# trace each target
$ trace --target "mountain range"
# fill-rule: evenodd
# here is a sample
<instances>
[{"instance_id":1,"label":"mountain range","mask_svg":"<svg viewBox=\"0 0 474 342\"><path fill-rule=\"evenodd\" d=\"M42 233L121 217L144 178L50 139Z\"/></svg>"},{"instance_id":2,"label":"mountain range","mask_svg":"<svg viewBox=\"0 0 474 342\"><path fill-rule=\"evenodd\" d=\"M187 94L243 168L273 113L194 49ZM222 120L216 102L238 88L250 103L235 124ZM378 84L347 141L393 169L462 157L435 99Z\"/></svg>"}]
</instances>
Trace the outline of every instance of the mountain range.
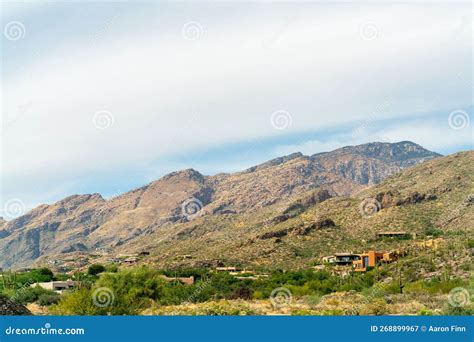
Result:
<instances>
[{"instance_id":1,"label":"mountain range","mask_svg":"<svg viewBox=\"0 0 474 342\"><path fill-rule=\"evenodd\" d=\"M396 143L382 143L378 142L355 146L348 146L332 151L306 156L300 153L296 153L274 159L240 172L206 176L193 169L189 169L171 173L144 186L110 199L104 199L99 193L91 194L72 195L53 204L43 204L21 216L9 221L0 220L0 267L7 268L27 267L39 261L75 253L91 254L98 250L108 250L112 255L145 249L152 250L157 262L172 262L178 255L191 253L190 247L207 251L209 258L203 257L191 260L195 264L226 257L221 249L228 244L220 242L231 237L226 232L230 229L239 232L240 238L232 240L244 244L253 239L266 242L261 237L269 228L298 217L309 207L318 203L355 198L391 176L436 158L443 159L440 154L429 151L412 142L405 141ZM390 197L398 197L392 194L380 198L381 203L388 203ZM211 238L200 246L195 238ZM307 227L298 222L298 227L304 231Z\"/></svg>"}]
</instances>

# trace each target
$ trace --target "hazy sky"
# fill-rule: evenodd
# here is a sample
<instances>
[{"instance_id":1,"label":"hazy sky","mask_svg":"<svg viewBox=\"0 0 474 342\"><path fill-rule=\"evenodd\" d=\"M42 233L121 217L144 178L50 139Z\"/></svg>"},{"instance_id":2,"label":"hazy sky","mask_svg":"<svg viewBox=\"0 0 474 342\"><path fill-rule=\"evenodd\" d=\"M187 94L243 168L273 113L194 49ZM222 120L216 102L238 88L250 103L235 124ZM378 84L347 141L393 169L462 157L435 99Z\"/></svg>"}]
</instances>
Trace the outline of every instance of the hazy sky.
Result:
<instances>
[{"instance_id":1,"label":"hazy sky","mask_svg":"<svg viewBox=\"0 0 474 342\"><path fill-rule=\"evenodd\" d=\"M410 140L444 154L473 148L472 26L473 12L470 2L457 3L447 2L398 4L308 2L279 3L251 2L168 3L163 2L41 3L2 3L1 71L2 85L1 170L2 174L0 216L11 217L19 214L8 207L20 203L20 212L41 203L49 203L71 194L97 192L111 196L144 184L174 170L192 167L206 174L239 170L275 157L297 151L309 154L365 142Z\"/></svg>"}]
</instances>

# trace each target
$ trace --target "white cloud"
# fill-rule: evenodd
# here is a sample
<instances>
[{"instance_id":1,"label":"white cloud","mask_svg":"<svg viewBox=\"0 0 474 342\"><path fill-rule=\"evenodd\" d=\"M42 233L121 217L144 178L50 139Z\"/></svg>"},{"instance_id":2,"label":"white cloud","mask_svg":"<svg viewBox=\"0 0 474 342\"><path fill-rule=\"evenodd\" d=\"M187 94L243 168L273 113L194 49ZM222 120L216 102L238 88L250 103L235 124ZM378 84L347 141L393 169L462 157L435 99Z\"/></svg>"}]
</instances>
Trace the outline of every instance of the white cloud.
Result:
<instances>
[{"instance_id":1,"label":"white cloud","mask_svg":"<svg viewBox=\"0 0 474 342\"><path fill-rule=\"evenodd\" d=\"M232 6L227 4L215 9L222 17L215 19L209 16L173 13L163 26L152 25L154 13L140 13L139 17L129 18L122 12L117 24L97 43L88 37L64 40L8 76L3 82L4 118L3 142L4 148L3 165L4 183L18 190L30 179L40 175L54 183L68 184L78 179L134 165L147 165L167 155L206 147L334 126L368 118L379 105L389 99L391 108L383 114L388 118L414 112L456 107L470 100L470 92L464 91L456 75L470 65L470 35L459 31L462 16L469 12L469 6L448 5L346 6L324 6L316 4L258 5L243 16L232 15ZM283 131L273 130L269 118L275 110L286 110L292 114L292 127ZM94 114L102 109L111 112L114 118L112 126L104 130L95 129L93 121ZM183 39L181 29L188 21L198 21L203 29L200 40ZM335 147L338 141L328 143L308 142L300 148L310 153ZM403 140L406 135L420 142L408 129L385 132L390 139ZM375 31L375 39L367 38L360 30L369 23ZM422 136L429 136L430 127L426 127Z\"/></svg>"}]
</instances>

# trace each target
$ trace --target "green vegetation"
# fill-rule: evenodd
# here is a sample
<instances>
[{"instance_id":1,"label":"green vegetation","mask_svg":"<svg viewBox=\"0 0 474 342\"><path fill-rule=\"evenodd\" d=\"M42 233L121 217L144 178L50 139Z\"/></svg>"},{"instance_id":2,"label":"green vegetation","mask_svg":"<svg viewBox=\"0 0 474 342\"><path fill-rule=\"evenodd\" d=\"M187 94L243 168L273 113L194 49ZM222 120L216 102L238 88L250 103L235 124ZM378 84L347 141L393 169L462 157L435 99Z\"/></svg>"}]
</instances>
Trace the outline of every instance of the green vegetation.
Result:
<instances>
[{"instance_id":1,"label":"green vegetation","mask_svg":"<svg viewBox=\"0 0 474 342\"><path fill-rule=\"evenodd\" d=\"M456 287L462 287L466 283L458 279L450 280L442 280L434 279L427 281L417 281L407 284L404 289L406 293L427 293L431 294L444 293L449 293L449 291Z\"/></svg>"},{"instance_id":2,"label":"green vegetation","mask_svg":"<svg viewBox=\"0 0 474 342\"><path fill-rule=\"evenodd\" d=\"M84 286L63 296L57 305L53 306L52 312L56 314L77 315L136 315L149 308L153 308L160 314L170 313L165 308L187 304L202 303L191 312L185 311L189 314L231 314L236 311L242 314L252 314L252 308L233 307L223 303L236 300L240 301L267 300L275 288L286 287L294 298L304 298L309 306L318 306L324 296L334 293L359 293L364 299L356 313L361 314L379 315L389 313L389 305L386 301L387 296L398 295L401 291L398 281L380 283L375 280L387 272L373 270L361 274L355 273L343 278L326 271L303 270L299 271L272 271L267 277L256 280L246 279L239 279L227 273L216 273L207 269L153 270L146 267L120 270L116 273L102 273L95 283ZM454 287L469 286L464 280L439 280L406 282L402 292L412 296L437 294L445 295ZM163 279L163 274L170 276L194 276L196 280L193 285L184 285L177 281L168 282ZM350 310L335 309L324 309L325 314L354 314ZM294 314L305 314L305 310Z\"/></svg>"},{"instance_id":3,"label":"green vegetation","mask_svg":"<svg viewBox=\"0 0 474 342\"><path fill-rule=\"evenodd\" d=\"M92 286L80 288L63 296L53 312L60 314L99 315L112 314L116 315L131 314L137 314L154 303L161 306L176 305L183 303L203 302L228 299L233 300L238 299L249 300L253 298L267 299L275 288L286 287L296 296L313 295L319 296L340 290L347 290L360 289L371 286L373 282L373 274L354 275L351 282L343 283L340 278L325 271L314 271L310 270L289 272L275 271L268 277L257 280L245 279L238 279L226 273L217 273L204 269L184 269L177 271L157 271L144 267L120 271L116 273L103 273ZM192 285L184 285L177 281L167 282L162 278L162 274L185 276L195 276L196 282ZM110 301L106 307L94 306L94 298L99 295L101 289L107 289Z\"/></svg>"},{"instance_id":4,"label":"green vegetation","mask_svg":"<svg viewBox=\"0 0 474 342\"><path fill-rule=\"evenodd\" d=\"M37 282L47 282L53 280L59 280L57 277L55 278L52 271L47 268L40 268L38 269L34 269L30 271L20 272L1 272L0 275L1 276L0 283L0 292L7 289L11 289L13 290L24 285L28 284L30 285Z\"/></svg>"},{"instance_id":5,"label":"green vegetation","mask_svg":"<svg viewBox=\"0 0 474 342\"><path fill-rule=\"evenodd\" d=\"M56 293L52 291L46 290L38 286L33 287L34 284L40 282L47 282L55 280L64 280L68 277L64 275L54 275L50 269L46 268L40 268L22 272L4 272L0 273L0 293L10 298L13 298L17 303L25 304L38 301L41 296L45 295L49 295L58 297Z\"/></svg>"},{"instance_id":6,"label":"green vegetation","mask_svg":"<svg viewBox=\"0 0 474 342\"><path fill-rule=\"evenodd\" d=\"M430 226L430 227L425 228L424 232L425 236L439 237L440 236L444 234L444 232L440 229L438 229L434 227Z\"/></svg>"},{"instance_id":7,"label":"green vegetation","mask_svg":"<svg viewBox=\"0 0 474 342\"><path fill-rule=\"evenodd\" d=\"M207 268L187 268L163 270L156 270L146 267L131 268L110 272L94 265L85 273L77 273L72 278L81 283L76 289L59 294L31 284L31 280L50 280L62 278L46 269L38 269L15 274L13 285L3 288L0 293L21 304L36 303L43 307L49 307L49 313L61 315L135 315L151 309L152 314L229 315L262 314L272 310L269 299L274 289L283 287L289 290L293 299L305 304L286 312L293 315L373 315L392 314L391 303L395 300L410 313L422 315L444 314L449 315L469 315L473 313L473 306L454 307L448 304L447 295L454 288L472 288L473 280L467 281L452 277L448 268L437 277L424 281L416 277L414 270L420 267L429 267L431 260L427 257L421 257L402 267L378 267L364 273L351 273L345 276L339 276L330 268L318 271L310 269L293 271L275 270L259 270L267 276L256 279L249 277L236 277L226 272L216 272ZM172 278L194 276L194 284L186 285ZM256 303L268 303L265 309L255 307Z\"/></svg>"},{"instance_id":8,"label":"green vegetation","mask_svg":"<svg viewBox=\"0 0 474 342\"><path fill-rule=\"evenodd\" d=\"M40 295L39 294L37 301L39 305L44 306L48 306L53 304L57 304L60 300L60 295L57 293L44 293Z\"/></svg>"},{"instance_id":9,"label":"green vegetation","mask_svg":"<svg viewBox=\"0 0 474 342\"><path fill-rule=\"evenodd\" d=\"M106 271L106 269L103 265L99 264L94 264L90 266L89 266L88 270L88 274L94 276L99 274L105 271Z\"/></svg>"},{"instance_id":10,"label":"green vegetation","mask_svg":"<svg viewBox=\"0 0 474 342\"><path fill-rule=\"evenodd\" d=\"M15 290L11 289L3 290L3 294L16 302L24 305L38 301L40 297L49 296L55 296L59 301L59 295L52 291L44 289L38 286L33 287L21 287Z\"/></svg>"}]
</instances>

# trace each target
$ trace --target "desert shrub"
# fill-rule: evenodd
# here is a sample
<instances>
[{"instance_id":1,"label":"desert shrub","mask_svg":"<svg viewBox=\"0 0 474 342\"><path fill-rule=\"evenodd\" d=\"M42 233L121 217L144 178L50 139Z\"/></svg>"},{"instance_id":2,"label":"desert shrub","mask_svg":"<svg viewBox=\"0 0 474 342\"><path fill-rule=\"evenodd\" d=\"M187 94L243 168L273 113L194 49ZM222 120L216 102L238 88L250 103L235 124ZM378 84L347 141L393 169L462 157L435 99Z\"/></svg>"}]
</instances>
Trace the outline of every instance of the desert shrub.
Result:
<instances>
[{"instance_id":1,"label":"desert shrub","mask_svg":"<svg viewBox=\"0 0 474 342\"><path fill-rule=\"evenodd\" d=\"M175 284L169 283L164 285L162 291L161 296L153 298L154 300L163 305L175 305L180 304L186 302L197 302L209 299L209 297L204 297L196 287L182 284L178 282L174 283Z\"/></svg>"},{"instance_id":2,"label":"desert shrub","mask_svg":"<svg viewBox=\"0 0 474 342\"><path fill-rule=\"evenodd\" d=\"M311 310L307 309L299 309L291 311L291 315L294 316L313 316L318 314L318 311Z\"/></svg>"},{"instance_id":3,"label":"desert shrub","mask_svg":"<svg viewBox=\"0 0 474 342\"><path fill-rule=\"evenodd\" d=\"M66 293L62 295L60 301L56 305L52 305L50 309L51 313L58 315L97 315L106 314L106 311L101 310L101 308L93 304L91 289L83 287L70 292Z\"/></svg>"},{"instance_id":4,"label":"desert shrub","mask_svg":"<svg viewBox=\"0 0 474 342\"><path fill-rule=\"evenodd\" d=\"M67 274L55 274L54 276L54 280L57 281L65 281L71 278L71 276Z\"/></svg>"},{"instance_id":5,"label":"desert shrub","mask_svg":"<svg viewBox=\"0 0 474 342\"><path fill-rule=\"evenodd\" d=\"M320 311L320 315L325 316L340 316L344 315L344 311L340 309L325 309Z\"/></svg>"},{"instance_id":6,"label":"desert shrub","mask_svg":"<svg viewBox=\"0 0 474 342\"><path fill-rule=\"evenodd\" d=\"M208 285L208 289L207 293L214 299L225 299L236 298L236 295L244 295L241 289L245 288L249 289L244 291L250 292L250 296L253 291L258 290L262 291L267 298L274 287L269 286L266 280L262 280L254 282L248 279L238 279L226 273L218 273L216 274L212 274L206 281ZM248 296L248 292L245 296Z\"/></svg>"},{"instance_id":7,"label":"desert shrub","mask_svg":"<svg viewBox=\"0 0 474 342\"><path fill-rule=\"evenodd\" d=\"M60 295L56 293L53 293L49 294L45 293L40 295L39 296L37 301L39 305L44 306L49 306L53 304L57 304L58 303L60 299Z\"/></svg>"},{"instance_id":8,"label":"desert shrub","mask_svg":"<svg viewBox=\"0 0 474 342\"><path fill-rule=\"evenodd\" d=\"M350 291L355 291L359 292L366 288L363 283L354 282L350 281L348 281L338 286L337 290L345 292Z\"/></svg>"},{"instance_id":9,"label":"desert shrub","mask_svg":"<svg viewBox=\"0 0 474 342\"><path fill-rule=\"evenodd\" d=\"M360 314L363 315L383 315L388 313L389 312L388 307L384 299L380 298L375 298L377 299L374 299L370 302L362 306L360 310Z\"/></svg>"},{"instance_id":10,"label":"desert shrub","mask_svg":"<svg viewBox=\"0 0 474 342\"><path fill-rule=\"evenodd\" d=\"M308 283L306 283L302 286L288 285L283 286L286 288L290 291L292 295L298 297L307 296L315 292L311 289L310 288L308 285Z\"/></svg>"},{"instance_id":11,"label":"desert shrub","mask_svg":"<svg viewBox=\"0 0 474 342\"><path fill-rule=\"evenodd\" d=\"M280 285L281 286L286 284L289 285L302 286L307 282L313 280L324 280L329 279L333 276L329 272L325 271L318 271L316 272L312 270L304 270L300 271L295 271L287 272L277 271L271 274L270 281L276 285Z\"/></svg>"},{"instance_id":12,"label":"desert shrub","mask_svg":"<svg viewBox=\"0 0 474 342\"><path fill-rule=\"evenodd\" d=\"M25 305L28 303L32 303L37 301L41 295L51 295L56 294L55 292L48 290L38 286L34 286L36 287L24 287L14 292L14 294L11 298L15 300L17 302L21 304Z\"/></svg>"},{"instance_id":13,"label":"desert shrub","mask_svg":"<svg viewBox=\"0 0 474 342\"><path fill-rule=\"evenodd\" d=\"M54 275L52 271L50 269L46 268L40 268L36 270L37 273L42 276L46 276L52 278ZM33 272L35 272L34 270Z\"/></svg>"},{"instance_id":14,"label":"desert shrub","mask_svg":"<svg viewBox=\"0 0 474 342\"><path fill-rule=\"evenodd\" d=\"M236 288L233 292L230 297L230 299L243 299L248 300L252 298L252 290L247 286L243 286Z\"/></svg>"},{"instance_id":15,"label":"desert shrub","mask_svg":"<svg viewBox=\"0 0 474 342\"><path fill-rule=\"evenodd\" d=\"M425 236L429 236L438 237L444 234L445 233L441 230L434 227L427 227L424 231Z\"/></svg>"},{"instance_id":16,"label":"desert shrub","mask_svg":"<svg viewBox=\"0 0 474 342\"><path fill-rule=\"evenodd\" d=\"M415 293L413 294L420 293L429 293L428 288L425 281L421 280L413 282L412 282L405 285L404 290L405 293Z\"/></svg>"},{"instance_id":17,"label":"desert shrub","mask_svg":"<svg viewBox=\"0 0 474 342\"><path fill-rule=\"evenodd\" d=\"M362 289L361 293L364 297L369 298L382 298L384 297L391 292L390 290L391 284L377 284L369 288L366 288Z\"/></svg>"},{"instance_id":18,"label":"desert shrub","mask_svg":"<svg viewBox=\"0 0 474 342\"><path fill-rule=\"evenodd\" d=\"M313 307L317 305L321 302L322 298L322 296L317 294L314 294L307 297L306 300L310 307Z\"/></svg>"},{"instance_id":19,"label":"desert shrub","mask_svg":"<svg viewBox=\"0 0 474 342\"><path fill-rule=\"evenodd\" d=\"M196 311L196 314L201 315L211 315L215 316L234 315L232 316L241 315L251 315L255 314L255 311L249 307L246 303L239 302L235 303L231 303L226 301L218 301L220 302L215 302L208 304L204 304L203 307Z\"/></svg>"},{"instance_id":20,"label":"desert shrub","mask_svg":"<svg viewBox=\"0 0 474 342\"><path fill-rule=\"evenodd\" d=\"M105 271L106 271L106 269L103 265L99 264L94 264L90 266L89 266L88 270L88 274L94 276L99 274Z\"/></svg>"},{"instance_id":21,"label":"desert shrub","mask_svg":"<svg viewBox=\"0 0 474 342\"><path fill-rule=\"evenodd\" d=\"M118 271L118 265L114 264L113 264L106 266L106 272L115 273L119 272Z\"/></svg>"},{"instance_id":22,"label":"desert shrub","mask_svg":"<svg viewBox=\"0 0 474 342\"><path fill-rule=\"evenodd\" d=\"M432 316L433 314L433 312L432 311L425 308L426 309L420 309L422 310L418 311L417 315L422 316Z\"/></svg>"},{"instance_id":23,"label":"desert shrub","mask_svg":"<svg viewBox=\"0 0 474 342\"><path fill-rule=\"evenodd\" d=\"M406 284L404 288L404 292L409 293L428 293L432 294L443 293L447 293L453 288L462 286L466 285L466 282L460 279L448 279L446 280L432 279L427 281L421 280L413 282Z\"/></svg>"},{"instance_id":24,"label":"desert shrub","mask_svg":"<svg viewBox=\"0 0 474 342\"><path fill-rule=\"evenodd\" d=\"M353 290L359 292L364 289L372 287L374 283L374 275L373 270L362 274L357 274L359 273L354 274L350 277L344 280L344 282L339 285L336 290L339 291L349 291Z\"/></svg>"},{"instance_id":25,"label":"desert shrub","mask_svg":"<svg viewBox=\"0 0 474 342\"><path fill-rule=\"evenodd\" d=\"M96 283L93 289L103 288L112 293L114 297L114 301L108 308L112 314L135 314L144 307L152 300L161 300L166 294L165 290L167 284L159 275L157 271L151 270L145 267L121 271L117 273L103 273ZM174 296L167 295L174 298Z\"/></svg>"},{"instance_id":26,"label":"desert shrub","mask_svg":"<svg viewBox=\"0 0 474 342\"><path fill-rule=\"evenodd\" d=\"M306 287L313 293L322 294L328 294L337 290L337 285L334 279L324 279L322 280L312 280L306 283L305 286Z\"/></svg>"},{"instance_id":27,"label":"desert shrub","mask_svg":"<svg viewBox=\"0 0 474 342\"><path fill-rule=\"evenodd\" d=\"M71 278L76 281L77 281L84 285L82 286L87 286L91 287L97 281L98 277L99 276L92 276L87 273L77 272L71 277Z\"/></svg>"},{"instance_id":28,"label":"desert shrub","mask_svg":"<svg viewBox=\"0 0 474 342\"><path fill-rule=\"evenodd\" d=\"M456 307L453 306L448 303L447 303L443 306L442 311L442 315L446 315L465 316L474 316L474 306L472 303L468 305Z\"/></svg>"},{"instance_id":29,"label":"desert shrub","mask_svg":"<svg viewBox=\"0 0 474 342\"><path fill-rule=\"evenodd\" d=\"M403 288L400 288L400 285L398 281L394 280L394 281L383 283L379 283L375 284L369 289L373 289L375 293L376 292L380 294L380 296L390 294L398 294L402 292Z\"/></svg>"},{"instance_id":30,"label":"desert shrub","mask_svg":"<svg viewBox=\"0 0 474 342\"><path fill-rule=\"evenodd\" d=\"M202 280L195 282L195 283L191 288L191 294L188 298L187 301L192 302L202 302L207 301L215 297L215 292L214 288L213 288L210 280L206 279L207 280Z\"/></svg>"}]
</instances>

